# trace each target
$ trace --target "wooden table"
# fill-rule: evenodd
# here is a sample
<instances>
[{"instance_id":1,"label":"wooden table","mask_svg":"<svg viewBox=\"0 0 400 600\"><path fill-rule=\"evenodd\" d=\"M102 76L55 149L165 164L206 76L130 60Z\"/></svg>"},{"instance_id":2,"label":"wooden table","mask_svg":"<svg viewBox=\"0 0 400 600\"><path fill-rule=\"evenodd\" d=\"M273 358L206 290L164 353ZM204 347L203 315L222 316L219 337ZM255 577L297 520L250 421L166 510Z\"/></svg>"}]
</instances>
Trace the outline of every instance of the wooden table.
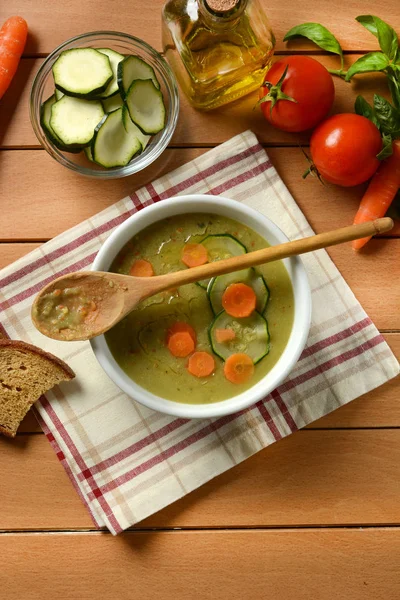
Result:
<instances>
[{"instance_id":1,"label":"wooden table","mask_svg":"<svg viewBox=\"0 0 400 600\"><path fill-rule=\"evenodd\" d=\"M0 439L0 597L20 600L54 598L80 600L103 600L168 598L189 599L287 599L394 600L400 598L400 412L399 381L393 381L262 452L119 537L94 530L91 520L31 413L27 416L15 440ZM83 31L108 28L133 33L160 49L160 1L53 0L9 0L0 6L0 22L12 14L21 14L29 23L31 34L16 78L0 105L0 168L1 172L0 267L8 264L52 237L103 209L134 189L198 155L248 127L258 134L278 170L316 232L350 223L364 188L321 187L316 179L301 180L304 164L298 141L307 144L307 137L284 134L267 126L258 112L252 110L254 96L216 112L204 115L191 109L183 97L179 123L170 147L154 165L139 175L117 181L99 182L79 177L56 164L39 146L29 122L28 101L31 81L44 56L62 41ZM393 237L373 240L363 254L354 254L348 246L334 247L329 253L362 304L399 357L400 353L399 269L400 237ZM308 20L322 22L338 35L346 51L346 63L377 47L375 38L353 20L358 14L377 13L400 32L400 14L397 0L386 0L378 6L371 0L319 0L309 5L291 0L264 0L277 38L277 54L288 54L282 35L292 26ZM384 77L363 76L351 86L336 80L336 112L351 111L356 92L371 98L373 91L387 94ZM337 61L303 42L295 47L313 55L325 65L337 65Z\"/></svg>"}]
</instances>

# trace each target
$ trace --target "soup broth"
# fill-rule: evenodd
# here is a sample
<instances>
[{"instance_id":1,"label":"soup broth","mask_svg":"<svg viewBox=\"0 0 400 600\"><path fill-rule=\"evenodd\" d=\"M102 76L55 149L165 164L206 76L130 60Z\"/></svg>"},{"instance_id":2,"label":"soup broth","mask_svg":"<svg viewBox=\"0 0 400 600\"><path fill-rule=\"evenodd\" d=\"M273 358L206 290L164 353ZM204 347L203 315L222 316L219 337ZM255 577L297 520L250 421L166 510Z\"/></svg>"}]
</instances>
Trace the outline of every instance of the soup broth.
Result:
<instances>
[{"instance_id":1,"label":"soup broth","mask_svg":"<svg viewBox=\"0 0 400 600\"><path fill-rule=\"evenodd\" d=\"M261 307L269 329L269 351L255 364L253 376L243 384L232 383L224 376L224 361L214 353L210 340L209 330L215 316L208 295L211 283L207 289L196 284L190 284L158 294L145 300L123 320L105 334L108 345L116 361L129 377L148 391L158 396L182 403L199 404L216 402L238 395L262 379L274 366L284 351L292 329L294 313L294 297L290 279L282 260L257 267L256 271L263 276L270 292L266 308ZM175 216L153 224L136 235L121 251L113 262L110 271L128 275L135 261L142 259L150 262L156 275L164 274L186 268L182 260L182 250L186 243L202 243L207 236L229 234L249 252L267 247L268 243L258 234L246 226L223 216L206 214L188 214ZM167 330L177 321L189 323L197 333L196 351L206 351L214 355L215 371L207 377L195 377L188 370L188 358L174 357L166 345ZM230 238L226 253L218 257L226 258L231 255ZM208 260L215 260L216 256L210 251Z\"/></svg>"}]
</instances>

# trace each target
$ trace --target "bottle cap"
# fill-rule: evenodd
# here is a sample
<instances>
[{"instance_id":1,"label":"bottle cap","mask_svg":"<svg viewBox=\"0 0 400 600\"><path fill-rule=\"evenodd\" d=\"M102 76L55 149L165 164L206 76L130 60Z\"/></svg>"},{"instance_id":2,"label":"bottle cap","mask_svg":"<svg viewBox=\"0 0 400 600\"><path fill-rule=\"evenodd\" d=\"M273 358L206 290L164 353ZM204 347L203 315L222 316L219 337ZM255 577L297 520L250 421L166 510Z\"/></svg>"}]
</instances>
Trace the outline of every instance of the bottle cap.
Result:
<instances>
[{"instance_id":1,"label":"bottle cap","mask_svg":"<svg viewBox=\"0 0 400 600\"><path fill-rule=\"evenodd\" d=\"M222 14L227 13L233 10L240 1L241 0L205 0L206 5L215 13Z\"/></svg>"}]
</instances>

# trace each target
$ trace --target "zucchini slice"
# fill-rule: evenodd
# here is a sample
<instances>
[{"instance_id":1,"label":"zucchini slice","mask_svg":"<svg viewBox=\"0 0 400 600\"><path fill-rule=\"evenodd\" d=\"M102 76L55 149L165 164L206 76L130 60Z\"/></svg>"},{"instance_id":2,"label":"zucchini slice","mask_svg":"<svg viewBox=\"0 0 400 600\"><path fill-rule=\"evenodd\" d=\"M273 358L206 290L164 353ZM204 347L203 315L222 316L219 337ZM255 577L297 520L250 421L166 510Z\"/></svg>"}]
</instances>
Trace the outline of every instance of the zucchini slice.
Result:
<instances>
[{"instance_id":1,"label":"zucchini slice","mask_svg":"<svg viewBox=\"0 0 400 600\"><path fill-rule=\"evenodd\" d=\"M105 48L98 48L97 51L108 56L113 74L113 76L105 91L98 97L103 98L109 98L118 93L119 89L118 84L117 74L118 64L125 59L123 55L111 49Z\"/></svg>"},{"instance_id":2,"label":"zucchini slice","mask_svg":"<svg viewBox=\"0 0 400 600\"><path fill-rule=\"evenodd\" d=\"M51 111L50 126L56 135L64 145L73 145L83 147L90 144L94 136L94 132L95 128L104 115L104 111L100 101L91 101L65 95L61 99L53 104Z\"/></svg>"},{"instance_id":3,"label":"zucchini slice","mask_svg":"<svg viewBox=\"0 0 400 600\"><path fill-rule=\"evenodd\" d=\"M207 248L209 262L214 262L220 260L229 258L233 256L238 256L248 252L247 251L246 247L238 240L230 234L212 234L214 235L209 235L201 241L201 244ZM207 289L209 283L211 278L208 278L196 283L202 288Z\"/></svg>"},{"instance_id":4,"label":"zucchini slice","mask_svg":"<svg viewBox=\"0 0 400 600\"><path fill-rule=\"evenodd\" d=\"M81 148L72 146L67 146L61 142L51 127L50 122L52 107L56 101L56 96L52 95L41 105L40 112L40 123L43 130L46 136L49 140L52 143L60 150L69 152L74 153L79 153L81 150Z\"/></svg>"},{"instance_id":5,"label":"zucchini slice","mask_svg":"<svg viewBox=\"0 0 400 600\"><path fill-rule=\"evenodd\" d=\"M166 114L162 92L156 88L152 80L137 80L132 83L125 99L131 119L144 134L156 134L164 128L166 119Z\"/></svg>"},{"instance_id":6,"label":"zucchini slice","mask_svg":"<svg viewBox=\"0 0 400 600\"><path fill-rule=\"evenodd\" d=\"M123 100L122 99L119 93L118 93L108 98L101 99L101 100L105 113L109 113L114 111L123 106L124 106Z\"/></svg>"},{"instance_id":7,"label":"zucchini slice","mask_svg":"<svg viewBox=\"0 0 400 600\"><path fill-rule=\"evenodd\" d=\"M71 96L87 98L89 96L94 96L103 93L114 76L108 56L92 48L76 48L63 51L54 63L52 69L56 88L62 92Z\"/></svg>"},{"instance_id":8,"label":"zucchini slice","mask_svg":"<svg viewBox=\"0 0 400 600\"><path fill-rule=\"evenodd\" d=\"M214 353L225 361L231 354L240 353L244 353L250 356L255 364L257 363L269 353L270 339L267 320L255 310L251 316L245 318L237 319L222 310L215 318L211 324L209 330L209 337L211 346ZM233 330L235 334L235 338L226 342L217 342L217 329L229 329Z\"/></svg>"},{"instance_id":9,"label":"zucchini slice","mask_svg":"<svg viewBox=\"0 0 400 600\"><path fill-rule=\"evenodd\" d=\"M84 153L89 161L94 162L93 154L92 151L92 147L90 146L88 146L84 148Z\"/></svg>"},{"instance_id":10,"label":"zucchini slice","mask_svg":"<svg viewBox=\"0 0 400 600\"><path fill-rule=\"evenodd\" d=\"M64 95L65 94L56 88L55 91L55 95L56 101L60 100Z\"/></svg>"},{"instance_id":11,"label":"zucchini slice","mask_svg":"<svg viewBox=\"0 0 400 600\"><path fill-rule=\"evenodd\" d=\"M259 313L263 313L266 307L269 297L269 289L262 275L252 267L250 268L219 276L212 278L208 286L207 292L213 313L217 315L223 309L222 302L222 297L224 292L228 286L234 283L244 283L253 288L257 298L256 309Z\"/></svg>"},{"instance_id":12,"label":"zucchini slice","mask_svg":"<svg viewBox=\"0 0 400 600\"><path fill-rule=\"evenodd\" d=\"M122 98L125 98L130 87L133 81L151 79L158 90L160 85L157 79L153 68L139 57L135 55L129 55L125 59L119 63L117 73L118 84Z\"/></svg>"},{"instance_id":13,"label":"zucchini slice","mask_svg":"<svg viewBox=\"0 0 400 600\"><path fill-rule=\"evenodd\" d=\"M125 104L122 109L122 118L125 129L128 134L136 136L139 140L141 144L142 150L141 148L142 153L146 147L151 136L143 134L141 130L133 123L130 117L129 112Z\"/></svg>"},{"instance_id":14,"label":"zucchini slice","mask_svg":"<svg viewBox=\"0 0 400 600\"><path fill-rule=\"evenodd\" d=\"M92 152L94 161L104 167L109 168L127 165L136 154L141 151L141 144L138 138L134 135L129 134L125 129L122 118L122 107L105 116L96 128L94 140L92 146Z\"/></svg>"}]
</instances>

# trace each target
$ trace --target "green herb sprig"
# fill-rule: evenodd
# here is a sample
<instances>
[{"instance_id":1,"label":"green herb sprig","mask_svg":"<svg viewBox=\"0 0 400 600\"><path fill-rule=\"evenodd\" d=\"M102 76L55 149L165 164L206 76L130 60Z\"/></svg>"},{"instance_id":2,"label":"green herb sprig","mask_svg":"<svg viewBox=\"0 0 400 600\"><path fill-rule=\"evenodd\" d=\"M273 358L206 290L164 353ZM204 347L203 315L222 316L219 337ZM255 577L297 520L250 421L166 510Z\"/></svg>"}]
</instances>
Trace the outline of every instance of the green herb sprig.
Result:
<instances>
[{"instance_id":1,"label":"green herb sprig","mask_svg":"<svg viewBox=\"0 0 400 600\"><path fill-rule=\"evenodd\" d=\"M327 69L332 74L338 76L348 82L356 75L364 73L377 72L382 72L386 75L393 105L378 94L374 96L373 107L362 96L358 96L355 103L355 112L369 119L381 130L383 145L378 157L381 161L392 154L392 141L400 136L400 50L398 36L392 27L377 16L369 15L361 15L355 19L378 39L381 50L367 53L354 62L346 72L344 66L343 51L340 44L334 35L325 27L318 23L306 23L293 27L284 37L284 42L299 37L305 37L324 50L337 54L340 58L341 64L340 69Z\"/></svg>"}]
</instances>

